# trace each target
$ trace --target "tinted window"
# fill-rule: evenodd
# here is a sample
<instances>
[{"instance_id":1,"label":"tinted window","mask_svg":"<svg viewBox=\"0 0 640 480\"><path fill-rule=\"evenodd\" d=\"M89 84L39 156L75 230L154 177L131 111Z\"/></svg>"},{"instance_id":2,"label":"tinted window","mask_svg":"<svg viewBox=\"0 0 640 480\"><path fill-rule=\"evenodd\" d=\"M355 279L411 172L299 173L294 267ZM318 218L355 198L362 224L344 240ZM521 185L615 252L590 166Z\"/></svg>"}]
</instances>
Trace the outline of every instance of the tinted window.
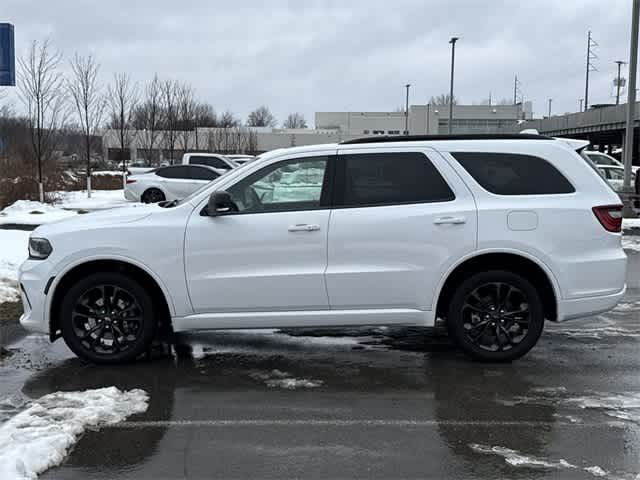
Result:
<instances>
[{"instance_id":1,"label":"tinted window","mask_svg":"<svg viewBox=\"0 0 640 480\"><path fill-rule=\"evenodd\" d=\"M220 158L216 157L200 156L192 156L188 159L190 164L194 164L207 165L212 167L222 169L229 170L232 168L225 161Z\"/></svg>"},{"instance_id":2,"label":"tinted window","mask_svg":"<svg viewBox=\"0 0 640 480\"><path fill-rule=\"evenodd\" d=\"M267 211L286 211L319 208L321 198L327 161L327 157L311 157L301 159L289 160L270 165L242 180L228 190L239 212L252 213Z\"/></svg>"},{"instance_id":3,"label":"tinted window","mask_svg":"<svg viewBox=\"0 0 640 480\"><path fill-rule=\"evenodd\" d=\"M219 177L219 174L209 169L203 167L191 166L190 169L191 179L196 180L202 180L211 181Z\"/></svg>"},{"instance_id":4,"label":"tinted window","mask_svg":"<svg viewBox=\"0 0 640 480\"><path fill-rule=\"evenodd\" d=\"M185 166L172 166L160 168L155 172L158 176L166 178L185 179L190 179L189 167Z\"/></svg>"},{"instance_id":5,"label":"tinted window","mask_svg":"<svg viewBox=\"0 0 640 480\"><path fill-rule=\"evenodd\" d=\"M529 155L502 153L457 152L451 154L482 187L492 193L503 195L565 194L575 192L574 188L564 176L552 165L544 159Z\"/></svg>"},{"instance_id":6,"label":"tinted window","mask_svg":"<svg viewBox=\"0 0 640 480\"><path fill-rule=\"evenodd\" d=\"M341 172L339 180L345 184L342 188L338 188L336 202L338 206L364 206L449 201L455 198L453 193L443 178L431 162L424 154L411 152L400 152L398 153L385 153L342 155L339 159Z\"/></svg>"}]
</instances>

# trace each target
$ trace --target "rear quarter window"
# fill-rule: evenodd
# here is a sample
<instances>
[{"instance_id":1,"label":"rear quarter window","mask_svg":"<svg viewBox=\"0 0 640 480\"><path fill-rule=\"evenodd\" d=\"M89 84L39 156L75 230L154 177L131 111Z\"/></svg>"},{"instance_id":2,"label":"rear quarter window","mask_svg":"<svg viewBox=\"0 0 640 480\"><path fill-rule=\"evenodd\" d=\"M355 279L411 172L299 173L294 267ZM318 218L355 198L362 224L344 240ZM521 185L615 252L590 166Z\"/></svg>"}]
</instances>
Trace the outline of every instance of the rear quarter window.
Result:
<instances>
[{"instance_id":1,"label":"rear quarter window","mask_svg":"<svg viewBox=\"0 0 640 480\"><path fill-rule=\"evenodd\" d=\"M486 190L492 193L500 195L536 195L565 194L574 193L575 189L565 176L549 162L539 157L521 154L500 153L464 152L451 152L451 154L474 179Z\"/></svg>"}]
</instances>

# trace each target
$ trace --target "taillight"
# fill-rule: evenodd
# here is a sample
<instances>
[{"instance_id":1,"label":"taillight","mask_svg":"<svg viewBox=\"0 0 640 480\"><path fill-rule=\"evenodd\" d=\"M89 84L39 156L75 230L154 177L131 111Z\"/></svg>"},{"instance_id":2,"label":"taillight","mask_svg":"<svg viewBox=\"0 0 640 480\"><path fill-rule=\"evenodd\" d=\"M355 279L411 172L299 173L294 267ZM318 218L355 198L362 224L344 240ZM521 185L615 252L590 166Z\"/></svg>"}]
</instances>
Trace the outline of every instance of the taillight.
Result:
<instances>
[{"instance_id":1,"label":"taillight","mask_svg":"<svg viewBox=\"0 0 640 480\"><path fill-rule=\"evenodd\" d=\"M622 219L623 221L622 213L623 205L608 205L606 206L597 206L592 209L595 215L604 228L608 231L618 233L622 231Z\"/></svg>"},{"instance_id":2,"label":"taillight","mask_svg":"<svg viewBox=\"0 0 640 480\"><path fill-rule=\"evenodd\" d=\"M136 180L134 179L127 178L126 181L127 184L131 184L136 182Z\"/></svg>"}]
</instances>

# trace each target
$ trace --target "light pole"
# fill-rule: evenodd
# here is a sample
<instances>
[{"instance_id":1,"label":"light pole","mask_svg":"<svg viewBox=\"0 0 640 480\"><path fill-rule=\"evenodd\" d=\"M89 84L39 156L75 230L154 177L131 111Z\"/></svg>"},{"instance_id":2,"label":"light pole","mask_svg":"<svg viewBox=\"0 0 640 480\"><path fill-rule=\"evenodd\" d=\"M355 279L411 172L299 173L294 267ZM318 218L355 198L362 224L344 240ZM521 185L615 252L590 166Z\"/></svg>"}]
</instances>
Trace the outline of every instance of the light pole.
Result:
<instances>
[{"instance_id":1,"label":"light pole","mask_svg":"<svg viewBox=\"0 0 640 480\"><path fill-rule=\"evenodd\" d=\"M454 75L455 53L455 46L458 39L459 41L459 37L452 37L449 42L451 45L451 67L450 86L449 109L449 113L448 132L451 136L452 132L453 109L454 89Z\"/></svg>"},{"instance_id":2,"label":"light pole","mask_svg":"<svg viewBox=\"0 0 640 480\"><path fill-rule=\"evenodd\" d=\"M548 118L552 117L551 116L551 112L552 100L550 97L548 100Z\"/></svg>"},{"instance_id":3,"label":"light pole","mask_svg":"<svg viewBox=\"0 0 640 480\"><path fill-rule=\"evenodd\" d=\"M622 65L628 63L623 61L618 60L614 62L617 64L617 81L616 85L617 89L616 98L616 105L619 105L620 94L621 80L621 67Z\"/></svg>"},{"instance_id":4,"label":"light pole","mask_svg":"<svg viewBox=\"0 0 640 480\"><path fill-rule=\"evenodd\" d=\"M626 125L625 139L623 152L624 158L624 182L623 190L627 195L624 196L624 204L623 215L635 217L635 213L632 207L632 198L628 195L633 194L633 188L631 185L631 176L634 140L635 109L636 95L636 81L638 54L638 40L640 8L640 0L633 0L632 17L631 38L629 68L629 76Z\"/></svg>"},{"instance_id":5,"label":"light pole","mask_svg":"<svg viewBox=\"0 0 640 480\"><path fill-rule=\"evenodd\" d=\"M580 98L582 99L579 99L579 112L582 112L583 103L584 99Z\"/></svg>"},{"instance_id":6,"label":"light pole","mask_svg":"<svg viewBox=\"0 0 640 480\"><path fill-rule=\"evenodd\" d=\"M412 84L407 84L405 86L406 90L406 94L405 115L405 135L409 135L408 123L409 107L409 89L411 85Z\"/></svg>"}]
</instances>

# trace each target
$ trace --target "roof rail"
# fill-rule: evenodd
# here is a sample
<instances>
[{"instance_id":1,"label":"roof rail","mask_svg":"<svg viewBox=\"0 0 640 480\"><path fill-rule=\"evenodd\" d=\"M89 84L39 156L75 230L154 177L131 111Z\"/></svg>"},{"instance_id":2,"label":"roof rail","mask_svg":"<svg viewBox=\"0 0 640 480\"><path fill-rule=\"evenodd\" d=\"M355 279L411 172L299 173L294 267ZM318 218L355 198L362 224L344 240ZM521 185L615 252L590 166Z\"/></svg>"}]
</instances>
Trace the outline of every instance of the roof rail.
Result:
<instances>
[{"instance_id":1,"label":"roof rail","mask_svg":"<svg viewBox=\"0 0 640 480\"><path fill-rule=\"evenodd\" d=\"M457 134L455 135L405 135L383 136L372 136L353 139L340 142L340 144L384 143L419 141L435 141L458 140L551 140L554 138L548 136L532 134Z\"/></svg>"}]
</instances>

